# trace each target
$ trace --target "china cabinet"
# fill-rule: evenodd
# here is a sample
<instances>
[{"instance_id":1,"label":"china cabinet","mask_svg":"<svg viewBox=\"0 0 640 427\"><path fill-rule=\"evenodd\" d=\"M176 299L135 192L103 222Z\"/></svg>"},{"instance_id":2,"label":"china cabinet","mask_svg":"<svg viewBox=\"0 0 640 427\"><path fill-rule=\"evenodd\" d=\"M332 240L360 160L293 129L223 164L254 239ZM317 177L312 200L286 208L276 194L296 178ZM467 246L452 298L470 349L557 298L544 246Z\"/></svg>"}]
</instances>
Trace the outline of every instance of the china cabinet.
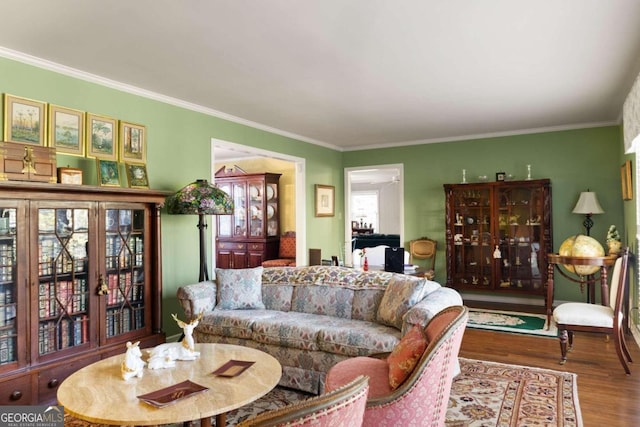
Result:
<instances>
[{"instance_id":1,"label":"china cabinet","mask_svg":"<svg viewBox=\"0 0 640 427\"><path fill-rule=\"evenodd\" d=\"M105 357L124 352L126 341L140 341L145 348L165 341L161 328L161 313L160 208L166 195L157 191L56 184L3 182L0 186L0 390L0 404L28 405L54 403L58 385L70 374L84 366Z\"/></svg>"},{"instance_id":2,"label":"china cabinet","mask_svg":"<svg viewBox=\"0 0 640 427\"><path fill-rule=\"evenodd\" d=\"M282 174L270 173L247 173L236 166L233 170L228 170L223 167L215 173L215 182L219 188L231 196L234 202L234 215L220 215L216 217L217 222L216 251L216 267L221 268L250 268L260 266L263 261L277 258L279 247L280 224L279 213L279 179Z\"/></svg>"},{"instance_id":3,"label":"china cabinet","mask_svg":"<svg viewBox=\"0 0 640 427\"><path fill-rule=\"evenodd\" d=\"M446 218L447 286L462 290L488 292L496 294L507 293L524 294L544 296L547 277L547 255L552 249L551 188L549 179L510 181L468 184L448 184L444 186L446 201Z\"/></svg>"}]
</instances>

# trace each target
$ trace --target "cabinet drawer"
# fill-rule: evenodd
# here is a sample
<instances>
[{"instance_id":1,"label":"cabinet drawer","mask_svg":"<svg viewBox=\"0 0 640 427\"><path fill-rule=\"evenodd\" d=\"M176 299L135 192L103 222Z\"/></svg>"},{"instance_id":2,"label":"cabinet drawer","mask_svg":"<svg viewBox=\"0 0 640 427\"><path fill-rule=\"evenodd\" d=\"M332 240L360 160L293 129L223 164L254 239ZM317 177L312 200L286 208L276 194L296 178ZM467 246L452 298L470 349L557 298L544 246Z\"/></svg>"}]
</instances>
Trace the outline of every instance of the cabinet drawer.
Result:
<instances>
[{"instance_id":1,"label":"cabinet drawer","mask_svg":"<svg viewBox=\"0 0 640 427\"><path fill-rule=\"evenodd\" d=\"M220 249L233 250L246 250L246 243L228 242L219 242L218 244L218 248Z\"/></svg>"},{"instance_id":2,"label":"cabinet drawer","mask_svg":"<svg viewBox=\"0 0 640 427\"><path fill-rule=\"evenodd\" d=\"M265 245L262 243L249 243L248 246L248 250L254 252L263 252L265 248Z\"/></svg>"},{"instance_id":3,"label":"cabinet drawer","mask_svg":"<svg viewBox=\"0 0 640 427\"><path fill-rule=\"evenodd\" d=\"M83 367L95 362L99 360L99 356L91 356L91 357L75 360L53 368L41 371L38 376L38 401L46 403L55 402L57 390L59 386L67 377Z\"/></svg>"},{"instance_id":4,"label":"cabinet drawer","mask_svg":"<svg viewBox=\"0 0 640 427\"><path fill-rule=\"evenodd\" d=\"M31 404L32 397L31 382L31 377L27 375L15 379L0 383L0 388L3 392L0 392L0 405L27 405Z\"/></svg>"}]
</instances>

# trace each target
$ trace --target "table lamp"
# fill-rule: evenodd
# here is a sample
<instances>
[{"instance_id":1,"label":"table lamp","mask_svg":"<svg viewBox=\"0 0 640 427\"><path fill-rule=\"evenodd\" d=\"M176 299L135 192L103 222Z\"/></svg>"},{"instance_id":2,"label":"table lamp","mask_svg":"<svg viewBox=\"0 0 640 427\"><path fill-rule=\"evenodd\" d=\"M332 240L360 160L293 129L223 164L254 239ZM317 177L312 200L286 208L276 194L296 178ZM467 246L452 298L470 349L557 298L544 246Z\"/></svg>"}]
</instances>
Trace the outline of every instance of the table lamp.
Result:
<instances>
[{"instance_id":1,"label":"table lamp","mask_svg":"<svg viewBox=\"0 0 640 427\"><path fill-rule=\"evenodd\" d=\"M591 218L592 214L602 214L604 212L597 199L596 193L588 190L585 192L581 192L578 200L572 212L578 214L584 214L585 218L583 225L586 229L586 235L590 236L590 230L594 224Z\"/></svg>"},{"instance_id":2,"label":"table lamp","mask_svg":"<svg viewBox=\"0 0 640 427\"><path fill-rule=\"evenodd\" d=\"M199 281L209 280L206 258L206 253L205 236L204 231L207 226L204 217L206 215L233 215L234 207L233 201L229 195L214 185L210 184L207 180L200 179L187 185L166 199L167 210L169 214L191 214L199 216L198 226L200 241L200 268Z\"/></svg>"}]
</instances>

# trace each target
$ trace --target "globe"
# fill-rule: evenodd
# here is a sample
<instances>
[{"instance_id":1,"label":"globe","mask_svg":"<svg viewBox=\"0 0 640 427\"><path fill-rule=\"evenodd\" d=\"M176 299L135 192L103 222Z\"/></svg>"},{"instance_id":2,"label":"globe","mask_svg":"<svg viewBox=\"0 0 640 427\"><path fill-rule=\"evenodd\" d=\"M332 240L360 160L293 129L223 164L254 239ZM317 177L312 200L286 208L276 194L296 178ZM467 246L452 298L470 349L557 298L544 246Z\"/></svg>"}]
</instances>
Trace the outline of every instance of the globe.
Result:
<instances>
[{"instance_id":1,"label":"globe","mask_svg":"<svg viewBox=\"0 0 640 427\"><path fill-rule=\"evenodd\" d=\"M604 247L595 239L591 237L583 235L575 235L568 238L561 244L558 252L560 256L589 257L601 257L605 255ZM585 266L563 265L563 267L568 271L583 276L591 275L597 272L600 267L596 266Z\"/></svg>"}]
</instances>

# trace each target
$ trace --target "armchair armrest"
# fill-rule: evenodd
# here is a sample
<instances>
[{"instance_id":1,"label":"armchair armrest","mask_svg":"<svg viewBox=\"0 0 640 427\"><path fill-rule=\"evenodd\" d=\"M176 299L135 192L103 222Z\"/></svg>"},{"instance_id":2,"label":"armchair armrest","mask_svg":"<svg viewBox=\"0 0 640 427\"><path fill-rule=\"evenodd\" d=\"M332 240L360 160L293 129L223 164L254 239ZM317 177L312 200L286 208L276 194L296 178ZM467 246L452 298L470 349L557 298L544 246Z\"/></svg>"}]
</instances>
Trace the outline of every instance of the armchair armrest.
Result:
<instances>
[{"instance_id":1,"label":"armchair armrest","mask_svg":"<svg viewBox=\"0 0 640 427\"><path fill-rule=\"evenodd\" d=\"M410 309L404 316L403 320L402 335L404 335L412 326L417 325L423 327L439 312L448 307L458 305L463 305L462 297L458 292L451 288L441 287L430 293L421 301Z\"/></svg>"},{"instance_id":2,"label":"armchair armrest","mask_svg":"<svg viewBox=\"0 0 640 427\"><path fill-rule=\"evenodd\" d=\"M216 297L217 289L215 281L205 281L194 284L186 285L178 288L177 293L178 300L188 320L192 319L200 313L203 312L205 313L213 310L216 305Z\"/></svg>"}]
</instances>

